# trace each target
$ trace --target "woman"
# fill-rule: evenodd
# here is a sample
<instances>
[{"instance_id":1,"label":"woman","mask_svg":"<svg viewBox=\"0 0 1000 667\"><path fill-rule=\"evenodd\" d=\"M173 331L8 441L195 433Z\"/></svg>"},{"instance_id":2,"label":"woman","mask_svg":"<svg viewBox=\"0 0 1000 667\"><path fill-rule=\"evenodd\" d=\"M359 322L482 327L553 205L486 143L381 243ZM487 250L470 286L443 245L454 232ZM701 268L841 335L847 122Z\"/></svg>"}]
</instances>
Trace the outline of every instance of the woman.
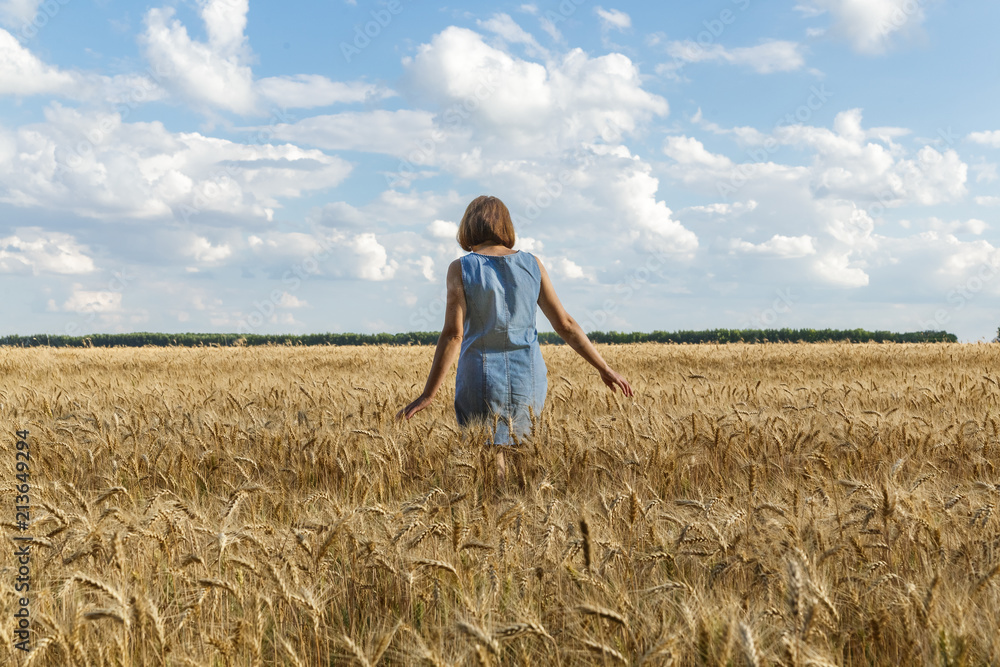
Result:
<instances>
[{"instance_id":1,"label":"woman","mask_svg":"<svg viewBox=\"0 0 1000 667\"><path fill-rule=\"evenodd\" d=\"M515 234L507 207L496 197L482 195L471 202L463 215L457 237L460 246L471 253L452 262L448 269L445 319L423 394L397 413L397 419L410 418L432 402L454 360L458 357L455 402L456 417L462 427L477 419L492 425L496 421L493 444L510 445L531 431L531 410L537 416L542 410L547 388L546 369L537 340L535 310L538 305L557 333L578 353L598 370L603 381L610 389L620 388L625 396L633 396L631 385L605 362L576 321L563 309L541 260L525 251L514 251ZM502 454L498 456L498 470L503 473Z\"/></svg>"}]
</instances>

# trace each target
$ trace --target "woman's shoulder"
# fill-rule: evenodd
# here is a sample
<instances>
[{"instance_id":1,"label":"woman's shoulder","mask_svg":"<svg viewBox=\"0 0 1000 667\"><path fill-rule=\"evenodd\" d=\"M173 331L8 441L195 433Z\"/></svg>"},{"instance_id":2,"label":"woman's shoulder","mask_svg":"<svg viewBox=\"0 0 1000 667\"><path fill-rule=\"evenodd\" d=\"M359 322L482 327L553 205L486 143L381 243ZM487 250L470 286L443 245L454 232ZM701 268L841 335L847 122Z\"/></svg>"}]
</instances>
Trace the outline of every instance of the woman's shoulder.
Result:
<instances>
[{"instance_id":1,"label":"woman's shoulder","mask_svg":"<svg viewBox=\"0 0 1000 667\"><path fill-rule=\"evenodd\" d=\"M523 257L522 258L525 263L536 264L541 270L542 266L542 261L535 255L525 250L520 250L517 254Z\"/></svg>"}]
</instances>

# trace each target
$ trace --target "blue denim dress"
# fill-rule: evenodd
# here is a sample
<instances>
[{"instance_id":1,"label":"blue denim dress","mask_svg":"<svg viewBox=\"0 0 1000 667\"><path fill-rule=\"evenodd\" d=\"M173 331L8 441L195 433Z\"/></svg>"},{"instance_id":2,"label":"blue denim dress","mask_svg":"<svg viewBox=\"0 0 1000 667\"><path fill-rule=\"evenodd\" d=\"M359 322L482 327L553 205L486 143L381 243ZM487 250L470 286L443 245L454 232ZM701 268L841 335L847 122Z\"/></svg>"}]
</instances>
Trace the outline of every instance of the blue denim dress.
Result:
<instances>
[{"instance_id":1,"label":"blue denim dress","mask_svg":"<svg viewBox=\"0 0 1000 667\"><path fill-rule=\"evenodd\" d=\"M457 367L455 405L456 416L461 427L481 418L491 429L496 415L499 419L493 440L498 445L513 444L512 434L519 439L531 431L529 407L539 416L544 404L547 388L546 367L538 344L535 317L542 276L535 257L524 251L504 256L493 256L471 253L461 257L462 278L466 301L463 341Z\"/></svg>"}]
</instances>

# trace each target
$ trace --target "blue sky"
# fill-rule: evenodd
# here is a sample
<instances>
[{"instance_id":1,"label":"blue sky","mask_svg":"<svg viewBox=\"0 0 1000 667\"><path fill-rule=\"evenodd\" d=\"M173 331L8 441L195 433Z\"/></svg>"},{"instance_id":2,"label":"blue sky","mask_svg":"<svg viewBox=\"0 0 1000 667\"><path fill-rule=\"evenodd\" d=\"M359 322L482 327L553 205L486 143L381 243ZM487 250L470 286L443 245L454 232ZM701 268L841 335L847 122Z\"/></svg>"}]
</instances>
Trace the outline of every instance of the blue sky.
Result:
<instances>
[{"instance_id":1,"label":"blue sky","mask_svg":"<svg viewBox=\"0 0 1000 667\"><path fill-rule=\"evenodd\" d=\"M143 4L111 0L0 0L0 280L6 294L3 334L163 331L283 332L436 330L441 324L446 266L462 253L453 236L467 202L481 193L499 195L513 212L520 247L542 258L568 311L588 330L627 330L788 327L949 330L970 341L993 337L1000 322L999 80L998 2L931 0L718 0L703 3L557 2L437 5L414 1L277 3L213 0Z\"/></svg>"}]
</instances>

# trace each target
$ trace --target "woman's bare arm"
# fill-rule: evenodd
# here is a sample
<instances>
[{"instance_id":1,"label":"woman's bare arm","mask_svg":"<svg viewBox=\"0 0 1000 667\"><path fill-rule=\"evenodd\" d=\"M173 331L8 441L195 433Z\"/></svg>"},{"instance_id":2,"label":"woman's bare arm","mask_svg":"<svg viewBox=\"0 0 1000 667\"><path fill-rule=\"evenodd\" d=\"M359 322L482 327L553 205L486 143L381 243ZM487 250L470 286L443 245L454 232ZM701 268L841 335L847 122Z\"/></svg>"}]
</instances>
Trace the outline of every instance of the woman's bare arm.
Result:
<instances>
[{"instance_id":1,"label":"woman's bare arm","mask_svg":"<svg viewBox=\"0 0 1000 667\"><path fill-rule=\"evenodd\" d=\"M600 372L602 380L612 390L619 386L625 396L633 396L633 391L627 380L608 365L593 345L580 325L572 318L559 301L552 283L542 262L536 257L541 274L541 285L538 301L538 305L556 332L567 344Z\"/></svg>"},{"instance_id":2,"label":"woman's bare arm","mask_svg":"<svg viewBox=\"0 0 1000 667\"><path fill-rule=\"evenodd\" d=\"M396 419L408 419L428 405L437 393L444 380L445 376L459 355L463 338L466 304L462 280L460 260L455 260L449 266L446 280L447 286L446 306L444 323L438 341L430 372L424 389L421 395L397 413Z\"/></svg>"}]
</instances>

